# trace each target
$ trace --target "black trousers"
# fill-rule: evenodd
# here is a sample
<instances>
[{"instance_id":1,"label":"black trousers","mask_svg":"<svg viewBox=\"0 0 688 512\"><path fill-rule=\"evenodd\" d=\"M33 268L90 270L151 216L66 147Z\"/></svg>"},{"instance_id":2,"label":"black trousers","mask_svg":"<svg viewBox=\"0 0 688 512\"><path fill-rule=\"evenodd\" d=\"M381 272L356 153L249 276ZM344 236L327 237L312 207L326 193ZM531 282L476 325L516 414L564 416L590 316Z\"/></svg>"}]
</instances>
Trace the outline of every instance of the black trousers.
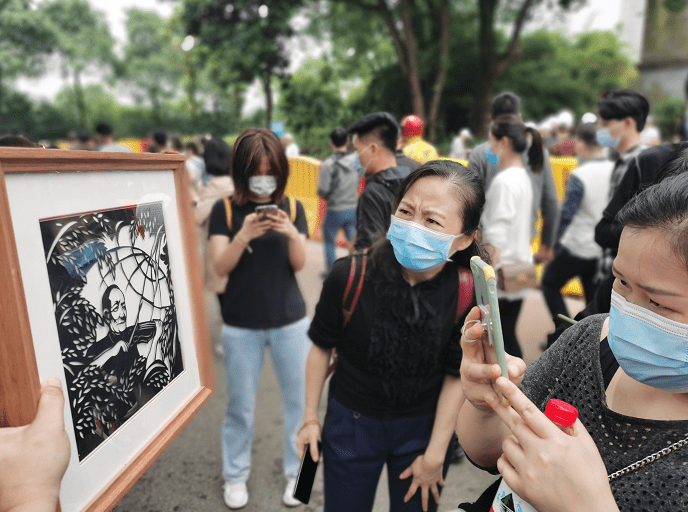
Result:
<instances>
[{"instance_id":1,"label":"black trousers","mask_svg":"<svg viewBox=\"0 0 688 512\"><path fill-rule=\"evenodd\" d=\"M542 280L541 289L554 322L558 324L557 314L569 315L563 299L559 290L573 277L579 277L582 282L586 303L593 299L596 287L592 282L597 270L597 259L584 259L574 256L562 247L557 253L555 259L547 265Z\"/></svg>"},{"instance_id":2,"label":"black trousers","mask_svg":"<svg viewBox=\"0 0 688 512\"><path fill-rule=\"evenodd\" d=\"M516 335L516 325L524 299L512 300L502 299L498 300L500 316L504 341L504 346L506 353L517 357L522 358L522 353Z\"/></svg>"}]
</instances>

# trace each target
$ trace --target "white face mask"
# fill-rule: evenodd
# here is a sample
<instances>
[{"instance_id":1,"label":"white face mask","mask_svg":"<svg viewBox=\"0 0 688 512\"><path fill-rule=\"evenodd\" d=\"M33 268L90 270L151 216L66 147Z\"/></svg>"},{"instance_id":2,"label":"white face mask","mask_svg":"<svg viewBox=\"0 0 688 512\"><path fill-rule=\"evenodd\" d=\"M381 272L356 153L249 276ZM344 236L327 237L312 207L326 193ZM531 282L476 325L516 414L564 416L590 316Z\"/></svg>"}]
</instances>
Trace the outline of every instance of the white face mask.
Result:
<instances>
[{"instance_id":1,"label":"white face mask","mask_svg":"<svg viewBox=\"0 0 688 512\"><path fill-rule=\"evenodd\" d=\"M271 196L275 191L277 187L277 181L275 175L268 175L266 176L253 176L249 178L249 190L258 197L265 198Z\"/></svg>"}]
</instances>

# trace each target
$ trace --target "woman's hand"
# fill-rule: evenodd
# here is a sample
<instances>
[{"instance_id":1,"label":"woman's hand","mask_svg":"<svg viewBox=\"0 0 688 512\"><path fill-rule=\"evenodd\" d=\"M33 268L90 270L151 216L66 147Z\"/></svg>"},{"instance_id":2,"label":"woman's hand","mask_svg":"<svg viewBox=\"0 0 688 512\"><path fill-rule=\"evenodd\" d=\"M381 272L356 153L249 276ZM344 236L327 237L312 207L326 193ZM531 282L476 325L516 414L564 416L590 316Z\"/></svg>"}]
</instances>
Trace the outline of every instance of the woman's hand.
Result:
<instances>
[{"instance_id":1,"label":"woman's hand","mask_svg":"<svg viewBox=\"0 0 688 512\"><path fill-rule=\"evenodd\" d=\"M272 222L268 217L256 214L257 213L251 213L246 216L242 226L235 238L240 239L247 244L252 240L261 236L272 227Z\"/></svg>"},{"instance_id":2,"label":"woman's hand","mask_svg":"<svg viewBox=\"0 0 688 512\"><path fill-rule=\"evenodd\" d=\"M272 214L267 216L271 224L270 229L285 236L290 239L297 239L300 234L295 226L291 221L289 217L285 211L278 209L277 214Z\"/></svg>"},{"instance_id":3,"label":"woman's hand","mask_svg":"<svg viewBox=\"0 0 688 512\"><path fill-rule=\"evenodd\" d=\"M428 495L430 490L436 503L439 504L440 500L439 490L438 486L445 487L445 482L442 475L443 463L441 459L439 463L429 461L425 455L420 455L414 461L412 465L402 472L399 478L404 479L413 476L409 490L404 498L404 502L408 502L415 494L420 486L421 491L422 509L427 512L428 506Z\"/></svg>"},{"instance_id":4,"label":"woman's hand","mask_svg":"<svg viewBox=\"0 0 688 512\"><path fill-rule=\"evenodd\" d=\"M318 462L319 458L318 442L320 438L321 430L320 423L316 420L312 420L304 423L304 425L299 432L297 439L297 447L301 460L303 457L306 445L311 445L309 446L311 456L314 462Z\"/></svg>"},{"instance_id":5,"label":"woman's hand","mask_svg":"<svg viewBox=\"0 0 688 512\"><path fill-rule=\"evenodd\" d=\"M496 397L487 399L490 405L512 432L502 443L503 454L496 464L506 483L519 495L540 512L591 511L613 511L618 510L608 482L607 471L594 442L579 419L573 426L573 435L569 436L552 423L518 388L515 384L504 378L498 378L496 385L509 401L512 407L504 407Z\"/></svg>"},{"instance_id":6,"label":"woman's hand","mask_svg":"<svg viewBox=\"0 0 688 512\"><path fill-rule=\"evenodd\" d=\"M40 400L36 416L31 424L19 427L0 428L0 511L10 510L23 511L55 511L57 504L61 481L69 462L70 454L70 446L64 423L64 398L60 381L52 377L42 385Z\"/></svg>"},{"instance_id":7,"label":"woman's hand","mask_svg":"<svg viewBox=\"0 0 688 512\"><path fill-rule=\"evenodd\" d=\"M463 353L460 372L463 391L466 398L475 408L484 411L492 410L487 397L498 398L493 386L493 382L501 375L501 369L497 362L495 347L489 345L489 338L481 323L474 321L481 320L482 313L478 307L474 307L467 316L464 325L464 334L461 339L461 345ZM507 367L510 380L518 386L522 380L526 367L525 361L506 354Z\"/></svg>"}]
</instances>

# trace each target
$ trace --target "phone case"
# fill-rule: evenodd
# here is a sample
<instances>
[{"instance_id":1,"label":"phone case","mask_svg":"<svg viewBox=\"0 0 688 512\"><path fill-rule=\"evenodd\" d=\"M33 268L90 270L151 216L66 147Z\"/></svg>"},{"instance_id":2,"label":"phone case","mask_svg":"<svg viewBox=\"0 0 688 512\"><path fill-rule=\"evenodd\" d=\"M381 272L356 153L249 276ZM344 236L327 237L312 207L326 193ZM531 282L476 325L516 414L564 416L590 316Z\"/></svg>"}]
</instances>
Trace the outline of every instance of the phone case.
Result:
<instances>
[{"instance_id":1,"label":"phone case","mask_svg":"<svg viewBox=\"0 0 688 512\"><path fill-rule=\"evenodd\" d=\"M494 269L478 256L472 256L470 263L474 284L476 301L478 305L483 313L487 328L490 344L494 344L497 357L497 361L502 370L502 375L508 378L508 373L506 365L506 359L499 310L497 290L497 282ZM489 310L485 307L489 304Z\"/></svg>"},{"instance_id":2,"label":"phone case","mask_svg":"<svg viewBox=\"0 0 688 512\"><path fill-rule=\"evenodd\" d=\"M308 504L310 497L314 481L318 463L314 462L310 454L310 445L306 445L304 453L299 470L295 487L293 497L305 504ZM318 449L321 456L322 456L322 443L318 441Z\"/></svg>"}]
</instances>

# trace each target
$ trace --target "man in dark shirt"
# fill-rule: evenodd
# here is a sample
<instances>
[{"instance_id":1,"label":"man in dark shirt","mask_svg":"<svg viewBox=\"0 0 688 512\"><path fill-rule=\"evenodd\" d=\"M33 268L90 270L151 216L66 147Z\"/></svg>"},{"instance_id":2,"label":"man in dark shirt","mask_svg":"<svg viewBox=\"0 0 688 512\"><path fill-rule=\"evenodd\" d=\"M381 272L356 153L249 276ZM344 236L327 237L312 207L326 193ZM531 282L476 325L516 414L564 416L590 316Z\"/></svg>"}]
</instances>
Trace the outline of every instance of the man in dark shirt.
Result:
<instances>
[{"instance_id":1,"label":"man in dark shirt","mask_svg":"<svg viewBox=\"0 0 688 512\"><path fill-rule=\"evenodd\" d=\"M375 234L386 231L389 227L394 198L400 183L410 172L409 167L398 167L395 152L400 129L396 118L388 112L377 112L363 116L348 128L348 132L353 135L353 146L358 156L359 164L364 170L364 174L367 179L366 187L359 199L357 210L357 234L354 246L357 251L371 246Z\"/></svg>"}]
</instances>

